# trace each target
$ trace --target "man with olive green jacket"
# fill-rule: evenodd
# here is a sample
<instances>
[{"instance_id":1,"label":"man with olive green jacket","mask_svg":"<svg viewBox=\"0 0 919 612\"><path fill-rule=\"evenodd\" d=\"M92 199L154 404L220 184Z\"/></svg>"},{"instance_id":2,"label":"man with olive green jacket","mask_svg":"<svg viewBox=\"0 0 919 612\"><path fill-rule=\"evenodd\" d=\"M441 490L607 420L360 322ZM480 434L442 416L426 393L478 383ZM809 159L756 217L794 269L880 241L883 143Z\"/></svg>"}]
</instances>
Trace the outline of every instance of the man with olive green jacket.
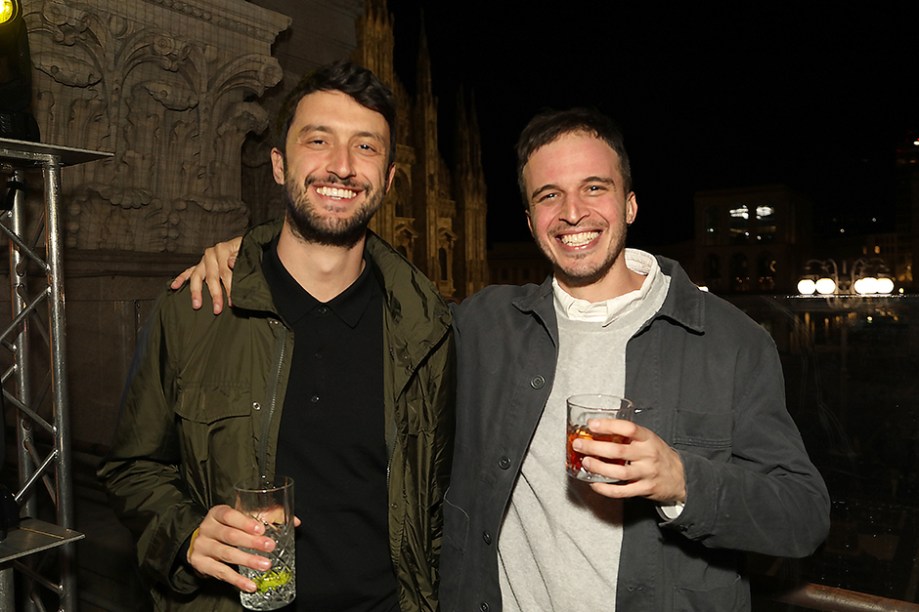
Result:
<instances>
[{"instance_id":1,"label":"man with olive green jacket","mask_svg":"<svg viewBox=\"0 0 919 612\"><path fill-rule=\"evenodd\" d=\"M274 473L281 416L293 352L293 334L276 313L271 294L261 269L263 251L277 233L278 225L255 227L246 237L236 268L232 311L215 318L208 309L190 310L186 290L162 296L152 316L138 351L112 450L100 471L117 513L137 538L137 553L142 572L152 583L151 592L158 609L239 610L238 592L226 583L199 577L183 560L189 538L212 505L233 503L233 483L245 478ZM453 418L453 353L449 311L426 279L379 238L371 234L367 239L366 256L374 275L384 289L384 400L388 485L389 551L398 582L401 610L436 610L436 567L441 544L442 500L450 465ZM329 425L328 436L348 436L348 417ZM306 524L311 517L298 513Z\"/></svg>"}]
</instances>

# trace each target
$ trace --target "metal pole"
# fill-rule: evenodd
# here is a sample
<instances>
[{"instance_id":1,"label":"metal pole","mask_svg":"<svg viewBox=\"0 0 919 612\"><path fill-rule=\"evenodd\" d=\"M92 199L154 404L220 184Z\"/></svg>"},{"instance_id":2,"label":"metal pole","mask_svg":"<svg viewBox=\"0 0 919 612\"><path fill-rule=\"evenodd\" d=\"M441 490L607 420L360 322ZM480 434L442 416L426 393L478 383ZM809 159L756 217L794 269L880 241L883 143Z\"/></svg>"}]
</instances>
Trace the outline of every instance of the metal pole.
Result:
<instances>
[{"instance_id":1,"label":"metal pole","mask_svg":"<svg viewBox=\"0 0 919 612\"><path fill-rule=\"evenodd\" d=\"M61 186L59 157L52 157L51 161L43 166L46 209L46 240L49 271L48 280L50 289L49 314L52 388L54 412L55 440L58 467L57 474L57 516L58 524L68 529L74 529L72 478L70 456L70 425L68 405L66 367L66 327L64 303L62 248L59 208ZM76 545L70 542L59 549L62 588L61 609L66 611L77 610L76 573Z\"/></svg>"},{"instance_id":2,"label":"metal pole","mask_svg":"<svg viewBox=\"0 0 919 612\"><path fill-rule=\"evenodd\" d=\"M15 608L14 577L14 571L11 562L0 566L0 612L12 612Z\"/></svg>"},{"instance_id":3,"label":"metal pole","mask_svg":"<svg viewBox=\"0 0 919 612\"><path fill-rule=\"evenodd\" d=\"M29 353L29 318L25 317L21 322L18 333L14 335L15 386L18 398L23 405L31 407L31 395ZM27 258L11 239L10 244L10 276L12 315L13 320L28 307L27 295ZM35 465L27 450L33 443L32 428L32 420L20 413L17 423L17 452L19 483L27 482L35 472ZM25 235L26 206L24 189L18 189L14 194L10 228L17 236ZM25 515L36 516L37 504L34 496L30 496L21 507ZM20 185L25 185L24 174L20 169L13 172L13 180Z\"/></svg>"},{"instance_id":4,"label":"metal pole","mask_svg":"<svg viewBox=\"0 0 919 612\"><path fill-rule=\"evenodd\" d=\"M15 388L19 400L23 405L31 407L31 392L29 354L29 317L25 317L20 324L18 332L12 336L14 342ZM12 318L14 319L28 307L27 258L20 248L10 239L10 278ZM17 438L17 459L19 483L27 483L35 471L36 467L27 449L33 445L32 419L18 411L18 416L16 424ZM26 205L25 188L18 188L14 194L10 228L18 237L25 234ZM4 611L14 609L14 580L11 574L4 581L5 592ZM37 502L34 495L28 497L21 506L21 515L37 516ZM19 185L25 185L24 172L16 169L13 173L13 181ZM25 612L35 612L35 606L27 596L23 603ZM12 574L12 567L5 573Z\"/></svg>"}]
</instances>

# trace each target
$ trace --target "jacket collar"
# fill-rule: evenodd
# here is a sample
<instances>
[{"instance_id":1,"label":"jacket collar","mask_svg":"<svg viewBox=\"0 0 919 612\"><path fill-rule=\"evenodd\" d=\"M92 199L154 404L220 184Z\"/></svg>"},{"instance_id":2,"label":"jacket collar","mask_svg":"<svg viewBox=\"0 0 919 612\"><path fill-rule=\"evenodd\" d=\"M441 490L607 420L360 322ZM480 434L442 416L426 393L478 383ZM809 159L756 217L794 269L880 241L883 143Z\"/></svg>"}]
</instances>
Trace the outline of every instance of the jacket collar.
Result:
<instances>
[{"instance_id":1,"label":"jacket collar","mask_svg":"<svg viewBox=\"0 0 919 612\"><path fill-rule=\"evenodd\" d=\"M526 314L532 314L541 322L548 332L554 344L558 347L558 326L553 301L552 276L551 274L539 285L528 285L527 290L523 295L513 300L514 307Z\"/></svg>"},{"instance_id":2,"label":"jacket collar","mask_svg":"<svg viewBox=\"0 0 919 612\"><path fill-rule=\"evenodd\" d=\"M365 252L374 274L384 291L384 301L392 323L392 330L413 364L418 364L443 337L452 320L449 309L428 279L376 234L368 231ZM281 231L283 220L275 220L252 227L244 236L233 272L233 307L277 316L277 309L273 301L270 289L261 268L264 250Z\"/></svg>"},{"instance_id":3,"label":"jacket collar","mask_svg":"<svg viewBox=\"0 0 919 612\"><path fill-rule=\"evenodd\" d=\"M662 272L671 278L670 288L664 303L655 318L667 318L697 333L704 333L705 307L705 293L694 284L680 265L674 260L660 256L656 256Z\"/></svg>"},{"instance_id":4,"label":"jacket collar","mask_svg":"<svg viewBox=\"0 0 919 612\"><path fill-rule=\"evenodd\" d=\"M368 260L372 263L374 272L384 292L384 300L390 319L392 330L402 346L396 349L407 353L413 367L417 366L443 338L452 323L452 316L449 308L432 283L425 275L375 233L369 231L365 247Z\"/></svg>"},{"instance_id":5,"label":"jacket collar","mask_svg":"<svg viewBox=\"0 0 919 612\"><path fill-rule=\"evenodd\" d=\"M693 284L681 266L674 260L660 256L655 256L663 273L671 278L670 288L664 303L656 315L649 322L659 318L667 318L697 333L704 333L704 293L697 286ZM550 275L539 285L530 285L527 292L513 301L514 306L522 312L532 314L538 317L546 327L556 344L558 338L557 325L552 296L552 276Z\"/></svg>"}]
</instances>

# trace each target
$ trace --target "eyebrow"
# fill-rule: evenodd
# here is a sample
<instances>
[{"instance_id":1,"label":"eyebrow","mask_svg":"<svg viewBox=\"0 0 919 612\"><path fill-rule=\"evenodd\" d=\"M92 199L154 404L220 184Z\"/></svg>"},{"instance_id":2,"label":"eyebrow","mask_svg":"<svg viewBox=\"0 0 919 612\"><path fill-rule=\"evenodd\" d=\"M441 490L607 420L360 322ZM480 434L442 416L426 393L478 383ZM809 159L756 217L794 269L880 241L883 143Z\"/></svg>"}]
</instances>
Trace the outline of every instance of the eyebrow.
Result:
<instances>
[{"instance_id":1,"label":"eyebrow","mask_svg":"<svg viewBox=\"0 0 919 612\"><path fill-rule=\"evenodd\" d=\"M607 185L616 185L615 180L611 177L595 176L591 176L582 180L581 185L598 182Z\"/></svg>"},{"instance_id":2,"label":"eyebrow","mask_svg":"<svg viewBox=\"0 0 919 612\"><path fill-rule=\"evenodd\" d=\"M531 200L536 198L541 192L559 189L559 187L553 184L546 184L534 190L530 195Z\"/></svg>"},{"instance_id":3,"label":"eyebrow","mask_svg":"<svg viewBox=\"0 0 919 612\"><path fill-rule=\"evenodd\" d=\"M313 131L323 133L330 134L334 133L334 130L328 126L320 124L306 124L297 133L298 140L308 133ZM359 131L350 137L365 138L365 137L374 139L385 145L387 141L381 134L371 131Z\"/></svg>"},{"instance_id":4,"label":"eyebrow","mask_svg":"<svg viewBox=\"0 0 919 612\"><path fill-rule=\"evenodd\" d=\"M610 177L596 176L588 176L581 180L580 184L581 186L592 183L600 183L613 186L616 184L614 179ZM535 198L544 191L555 190L561 190L561 188L557 185L549 183L534 190L530 195L531 200Z\"/></svg>"}]
</instances>

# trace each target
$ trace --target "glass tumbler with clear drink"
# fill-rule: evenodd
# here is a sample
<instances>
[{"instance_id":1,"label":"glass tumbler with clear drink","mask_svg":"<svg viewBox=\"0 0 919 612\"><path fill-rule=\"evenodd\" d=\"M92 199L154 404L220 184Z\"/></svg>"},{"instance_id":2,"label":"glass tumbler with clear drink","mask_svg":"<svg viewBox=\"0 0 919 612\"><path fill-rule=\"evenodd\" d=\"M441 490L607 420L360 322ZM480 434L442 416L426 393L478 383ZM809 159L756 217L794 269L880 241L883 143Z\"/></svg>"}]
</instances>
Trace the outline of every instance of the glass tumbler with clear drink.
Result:
<instances>
[{"instance_id":1,"label":"glass tumbler with clear drink","mask_svg":"<svg viewBox=\"0 0 919 612\"><path fill-rule=\"evenodd\" d=\"M292 602L296 595L296 575L294 537L294 484L291 478L279 475L272 481L260 479L250 482L241 482L235 486L236 497L235 504L236 509L262 522L265 527L265 535L275 540L276 545L272 553L251 549L243 549L247 552L267 556L271 561L271 567L264 572L241 566L240 573L254 582L258 586L254 593L240 592L240 600L243 607L250 610L275 610Z\"/></svg>"}]
</instances>

